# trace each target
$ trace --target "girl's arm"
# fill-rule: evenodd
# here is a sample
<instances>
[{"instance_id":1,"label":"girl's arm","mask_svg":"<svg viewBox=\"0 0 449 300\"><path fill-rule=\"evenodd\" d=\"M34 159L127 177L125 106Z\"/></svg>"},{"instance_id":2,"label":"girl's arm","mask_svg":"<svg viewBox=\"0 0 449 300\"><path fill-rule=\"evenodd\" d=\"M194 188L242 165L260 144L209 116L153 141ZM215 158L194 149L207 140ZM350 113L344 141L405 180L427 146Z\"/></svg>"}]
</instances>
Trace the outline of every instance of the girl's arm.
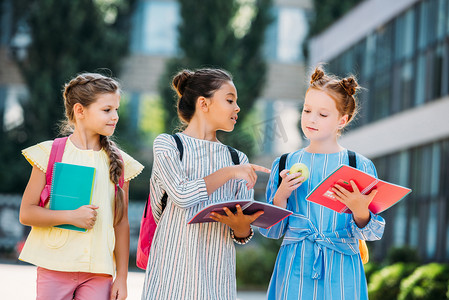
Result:
<instances>
[{"instance_id":1,"label":"girl's arm","mask_svg":"<svg viewBox=\"0 0 449 300\"><path fill-rule=\"evenodd\" d=\"M269 180L268 181L266 191L266 197L267 203L277 205L283 207L287 207L287 199L288 197L284 199L285 203L281 205L274 203L275 198L278 191L278 182L279 166L279 162L280 158L277 158L273 163ZM285 234L287 227L289 217L282 220L282 221L267 229L259 228L259 232L264 236L268 238L277 239L281 238Z\"/></svg>"},{"instance_id":2,"label":"girl's arm","mask_svg":"<svg viewBox=\"0 0 449 300\"><path fill-rule=\"evenodd\" d=\"M39 206L40 195L46 184L46 180L45 173L41 171L38 167L34 166L33 167L30 178L23 195L20 210L19 218L21 223L28 226L47 227L65 224L70 224L82 228L91 229L95 223L96 219L96 212L97 206L91 205L83 206L76 210L70 211L62 211L50 210Z\"/></svg>"},{"instance_id":3,"label":"girl's arm","mask_svg":"<svg viewBox=\"0 0 449 300\"><path fill-rule=\"evenodd\" d=\"M367 195L362 195L353 181L350 182L353 189L353 193L336 184L334 191L338 197L352 212L352 217L350 221L350 227L353 234L357 239L372 241L374 240L378 240L382 237L385 227L385 221L381 216L371 213L368 208L370 203L374 198L377 192L376 190L371 191L371 193ZM361 170L377 178L377 172L373 163L369 160L363 157L358 156L357 164Z\"/></svg>"},{"instance_id":4,"label":"girl's arm","mask_svg":"<svg viewBox=\"0 0 449 300\"><path fill-rule=\"evenodd\" d=\"M247 163L247 164L236 165L222 168L204 178L206 184L207 190L209 196L228 181L232 179L238 179L245 180L247 189L253 189L255 184L257 180L257 176L256 171L270 173L270 170L264 167L258 165L252 164Z\"/></svg>"},{"instance_id":5,"label":"girl's arm","mask_svg":"<svg viewBox=\"0 0 449 300\"><path fill-rule=\"evenodd\" d=\"M116 261L116 266L117 270L115 279L111 289L111 299L126 299L127 295L127 281L128 267L129 255L130 235L128 215L128 203L129 181L125 182L123 187L125 198L125 203L124 214L121 222L114 226L115 236L115 246L114 253Z\"/></svg>"},{"instance_id":6,"label":"girl's arm","mask_svg":"<svg viewBox=\"0 0 449 300\"><path fill-rule=\"evenodd\" d=\"M208 200L208 196L231 179L242 179L246 180L248 189L253 187L257 179L256 171L262 171L269 172L269 170L260 166L249 164L240 165L227 167L220 169L206 177L193 180L189 180L183 169L177 148L172 137L167 135L162 135L157 138L154 143L154 167L152 176L157 176L166 192L177 206L183 208L188 208L200 202ZM153 210L156 215L161 208L161 199L152 197L151 201Z\"/></svg>"}]
</instances>

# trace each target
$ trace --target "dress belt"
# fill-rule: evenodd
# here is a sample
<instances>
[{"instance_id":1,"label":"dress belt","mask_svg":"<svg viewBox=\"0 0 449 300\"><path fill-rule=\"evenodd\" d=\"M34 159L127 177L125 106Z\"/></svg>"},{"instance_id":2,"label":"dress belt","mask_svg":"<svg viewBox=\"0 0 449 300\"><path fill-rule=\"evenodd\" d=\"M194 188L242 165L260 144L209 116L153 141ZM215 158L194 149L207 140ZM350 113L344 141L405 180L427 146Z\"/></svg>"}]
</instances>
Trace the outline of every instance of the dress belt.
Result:
<instances>
[{"instance_id":1,"label":"dress belt","mask_svg":"<svg viewBox=\"0 0 449 300\"><path fill-rule=\"evenodd\" d=\"M346 255L355 255L359 253L358 244L357 239L353 237L348 227L342 230L342 229L330 232L319 232L318 230L310 220L301 215L294 214L290 216L289 223L282 245L287 245L301 242L307 239L314 244L314 257L312 279L320 279L324 262L323 247L333 250Z\"/></svg>"}]
</instances>

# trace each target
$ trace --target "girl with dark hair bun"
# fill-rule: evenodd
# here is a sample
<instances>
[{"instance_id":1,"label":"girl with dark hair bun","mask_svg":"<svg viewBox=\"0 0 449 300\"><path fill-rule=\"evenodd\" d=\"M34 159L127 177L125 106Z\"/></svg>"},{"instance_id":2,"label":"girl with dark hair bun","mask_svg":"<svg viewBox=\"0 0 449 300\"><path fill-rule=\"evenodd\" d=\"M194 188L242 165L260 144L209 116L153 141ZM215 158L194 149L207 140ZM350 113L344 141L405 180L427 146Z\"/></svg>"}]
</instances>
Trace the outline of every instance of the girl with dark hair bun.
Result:
<instances>
[{"instance_id":1,"label":"girl with dark hair bun","mask_svg":"<svg viewBox=\"0 0 449 300\"><path fill-rule=\"evenodd\" d=\"M321 67L317 67L311 76L311 80L305 98L301 119L301 127L305 136L309 141L309 145L283 157L286 167L279 173L281 158L277 158L272 165L272 173L268 182L266 194L267 202L294 211L292 215L268 229L260 229L261 234L269 238L278 239L285 236L279 251L267 294L267 299L368 299L367 286L363 264L359 249L359 240L375 241L381 238L384 232L385 222L383 218L370 212L368 206L376 194L376 189L367 195L361 193L353 181L350 182L353 192L348 191L337 183L333 189L336 199L342 202L351 210L352 214L338 213L321 205L306 201L306 196L318 186L320 182L335 170L340 164L350 164L367 173L377 177L375 166L370 160L359 154L343 148L337 141L342 130L353 120L357 110L355 95L358 85L354 77L340 78L325 73ZM289 168L296 163L304 163L311 173L307 179L300 173L289 174Z\"/></svg>"},{"instance_id":2,"label":"girl with dark hair bun","mask_svg":"<svg viewBox=\"0 0 449 300\"><path fill-rule=\"evenodd\" d=\"M23 195L20 211L20 223L33 227L18 259L37 265L37 299L127 299L127 279L129 251L128 193L130 180L137 176L143 169L142 165L117 147L110 137L114 133L118 118L118 110L120 102L120 88L117 80L95 73L84 73L77 76L65 85L63 94L66 118L62 127L63 133L71 135L66 139L62 162L95 168L95 180L90 205L84 205L75 210L50 210L48 202L43 208L40 204L40 197L46 183L47 166L54 141L46 141L23 150L22 153L33 167L28 184ZM63 224L67 224L86 229L86 232L77 231L55 227ZM119 183L121 176L125 182L122 189Z\"/></svg>"},{"instance_id":3,"label":"girl with dark hair bun","mask_svg":"<svg viewBox=\"0 0 449 300\"><path fill-rule=\"evenodd\" d=\"M256 171L269 172L266 168L249 163L247 156L238 150L234 150L240 164L234 164L230 149L216 138L217 130L232 131L237 121L240 109L237 103L237 91L229 74L221 69L201 69L194 72L187 70L182 71L173 78L172 86L179 96L177 106L179 118L184 125L184 130L173 136L164 133L154 140L154 161L150 185L151 206L154 218L158 225L153 239L147 267L142 299L236 299L235 254L234 243L243 244L247 243L253 235L250 224L264 212L258 212L252 215L244 215L240 206L234 215L227 207L225 216L217 214L210 216L217 222L194 224L187 224L188 220L207 205L228 200L253 198L253 188L257 179ZM175 138L180 140L183 152L179 152ZM162 202L166 192L166 205Z\"/></svg>"}]
</instances>

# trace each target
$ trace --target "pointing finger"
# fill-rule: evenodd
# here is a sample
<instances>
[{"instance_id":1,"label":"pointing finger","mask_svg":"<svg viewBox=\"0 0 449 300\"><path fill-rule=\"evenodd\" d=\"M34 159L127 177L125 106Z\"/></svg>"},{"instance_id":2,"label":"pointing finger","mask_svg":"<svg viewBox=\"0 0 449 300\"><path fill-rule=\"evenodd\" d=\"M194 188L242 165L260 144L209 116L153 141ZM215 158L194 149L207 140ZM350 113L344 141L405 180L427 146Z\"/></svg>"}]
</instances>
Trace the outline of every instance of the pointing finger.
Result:
<instances>
[{"instance_id":1,"label":"pointing finger","mask_svg":"<svg viewBox=\"0 0 449 300\"><path fill-rule=\"evenodd\" d=\"M270 173L272 171L269 169L265 168L265 167L253 164L250 164L252 168L256 171L258 171L266 173Z\"/></svg>"}]
</instances>

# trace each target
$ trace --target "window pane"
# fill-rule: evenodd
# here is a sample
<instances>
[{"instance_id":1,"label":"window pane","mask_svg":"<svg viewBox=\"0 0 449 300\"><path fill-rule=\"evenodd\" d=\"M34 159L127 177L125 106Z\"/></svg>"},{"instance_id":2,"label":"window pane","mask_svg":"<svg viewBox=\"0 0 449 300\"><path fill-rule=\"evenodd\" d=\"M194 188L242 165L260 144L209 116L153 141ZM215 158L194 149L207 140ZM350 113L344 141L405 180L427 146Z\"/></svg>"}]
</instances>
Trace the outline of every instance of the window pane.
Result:
<instances>
[{"instance_id":1,"label":"window pane","mask_svg":"<svg viewBox=\"0 0 449 300\"><path fill-rule=\"evenodd\" d=\"M419 106L425 102L426 82L426 62L425 55L421 54L418 58L417 64L417 68L415 90L415 106Z\"/></svg>"},{"instance_id":2,"label":"window pane","mask_svg":"<svg viewBox=\"0 0 449 300\"><path fill-rule=\"evenodd\" d=\"M427 44L428 38L427 32L428 12L428 1L424 1L420 3L419 8L419 32L418 47L419 49L423 49Z\"/></svg>"},{"instance_id":3,"label":"window pane","mask_svg":"<svg viewBox=\"0 0 449 300\"><path fill-rule=\"evenodd\" d=\"M285 7L287 8L280 8L279 12L278 29L278 41L277 45L278 59L282 62L294 62L303 60L302 49L302 44L308 32L308 22L304 11L298 8Z\"/></svg>"},{"instance_id":4,"label":"window pane","mask_svg":"<svg viewBox=\"0 0 449 300\"><path fill-rule=\"evenodd\" d=\"M429 67L431 68L430 73L431 75L430 80L431 84L430 97L431 100L436 100L442 96L442 79L444 51L444 48L441 44L434 49L431 54L432 55L431 59L432 63Z\"/></svg>"},{"instance_id":5,"label":"window pane","mask_svg":"<svg viewBox=\"0 0 449 300\"><path fill-rule=\"evenodd\" d=\"M391 65L392 61L393 49L392 38L393 34L393 24L392 22L382 27L376 32L377 36L376 60L376 71L379 72L384 70Z\"/></svg>"},{"instance_id":6,"label":"window pane","mask_svg":"<svg viewBox=\"0 0 449 300\"><path fill-rule=\"evenodd\" d=\"M440 40L444 38L445 32L445 27L446 17L447 17L445 13L446 11L446 6L448 5L447 0L438 0L438 4L437 15L438 13L437 20L437 39Z\"/></svg>"},{"instance_id":7,"label":"window pane","mask_svg":"<svg viewBox=\"0 0 449 300\"><path fill-rule=\"evenodd\" d=\"M142 34L136 36L142 40L137 42L140 46L137 51L150 54L171 55L175 54L177 50L177 28L179 21L179 7L177 2L165 1L153 1L149 2L143 2L143 15L141 19Z\"/></svg>"},{"instance_id":8,"label":"window pane","mask_svg":"<svg viewBox=\"0 0 449 300\"><path fill-rule=\"evenodd\" d=\"M437 242L438 222L438 206L436 201L432 201L430 204L428 220L427 229L426 252L427 258L433 258L435 255Z\"/></svg>"},{"instance_id":9,"label":"window pane","mask_svg":"<svg viewBox=\"0 0 449 300\"><path fill-rule=\"evenodd\" d=\"M364 66L364 74L363 74L366 79L370 78L374 71L375 60L376 46L376 39L377 39L375 34L372 34L367 37L366 42L366 50Z\"/></svg>"},{"instance_id":10,"label":"window pane","mask_svg":"<svg viewBox=\"0 0 449 300\"><path fill-rule=\"evenodd\" d=\"M406 13L398 18L396 22L395 35L395 54L397 60L410 57L414 52L414 40L415 32L414 13L415 13L413 9L409 9Z\"/></svg>"},{"instance_id":11,"label":"window pane","mask_svg":"<svg viewBox=\"0 0 449 300\"><path fill-rule=\"evenodd\" d=\"M401 108L404 109L404 110L411 107L413 97L414 81L414 76L413 72L414 66L413 61L407 61L402 67L402 68L400 76L400 84L401 92L400 90Z\"/></svg>"}]
</instances>

